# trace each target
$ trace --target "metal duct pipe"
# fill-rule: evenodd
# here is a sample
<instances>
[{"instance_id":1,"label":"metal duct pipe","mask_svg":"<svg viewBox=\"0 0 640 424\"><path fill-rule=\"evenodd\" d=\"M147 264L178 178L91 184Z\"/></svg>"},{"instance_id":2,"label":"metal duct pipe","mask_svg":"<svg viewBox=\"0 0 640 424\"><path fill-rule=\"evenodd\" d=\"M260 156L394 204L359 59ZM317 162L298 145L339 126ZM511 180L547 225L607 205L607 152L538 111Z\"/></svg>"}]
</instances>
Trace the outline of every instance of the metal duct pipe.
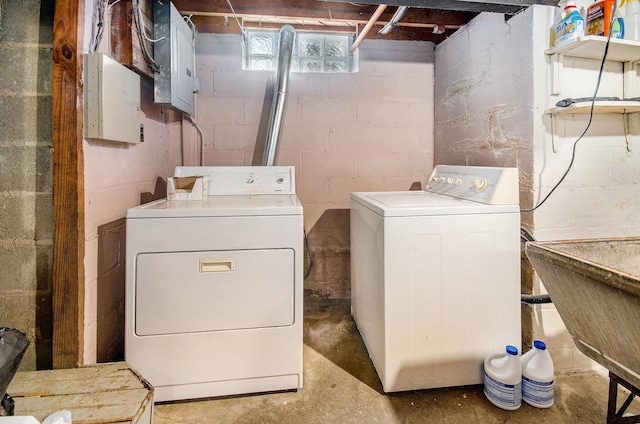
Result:
<instances>
[{"instance_id":1,"label":"metal duct pipe","mask_svg":"<svg viewBox=\"0 0 640 424\"><path fill-rule=\"evenodd\" d=\"M404 16L408 8L407 6L400 6L396 11L389 23L386 24L383 28L378 31L378 34L385 35L389 33L392 28L396 27L398 23Z\"/></svg>"},{"instance_id":2,"label":"metal duct pipe","mask_svg":"<svg viewBox=\"0 0 640 424\"><path fill-rule=\"evenodd\" d=\"M279 56L276 73L276 83L274 89L274 93L271 112L269 122L268 131L263 160L263 165L271 167L274 163L277 145L285 103L288 86L288 82L292 57L294 37L295 33L294 28L290 25L283 25L280 30L279 39Z\"/></svg>"}]
</instances>

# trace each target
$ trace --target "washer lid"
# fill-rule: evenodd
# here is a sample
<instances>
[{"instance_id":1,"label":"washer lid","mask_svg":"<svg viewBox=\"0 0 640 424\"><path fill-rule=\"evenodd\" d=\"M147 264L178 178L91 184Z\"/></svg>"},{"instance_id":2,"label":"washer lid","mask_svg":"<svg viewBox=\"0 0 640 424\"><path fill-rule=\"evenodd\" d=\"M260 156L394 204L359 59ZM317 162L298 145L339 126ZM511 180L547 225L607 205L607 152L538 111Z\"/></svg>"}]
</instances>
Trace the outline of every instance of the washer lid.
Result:
<instances>
[{"instance_id":1,"label":"washer lid","mask_svg":"<svg viewBox=\"0 0 640 424\"><path fill-rule=\"evenodd\" d=\"M422 191L398 191L396 192L357 192L351 193L351 201L356 202L382 216L418 216L441 215L453 215L499 213L519 213L519 205L489 205Z\"/></svg>"},{"instance_id":2,"label":"washer lid","mask_svg":"<svg viewBox=\"0 0 640 424\"><path fill-rule=\"evenodd\" d=\"M135 207L127 210L127 219L144 218L168 218L193 217L253 216L302 215L302 205L296 195L271 195L225 196L210 196L202 200L185 200L169 201L162 199Z\"/></svg>"}]
</instances>

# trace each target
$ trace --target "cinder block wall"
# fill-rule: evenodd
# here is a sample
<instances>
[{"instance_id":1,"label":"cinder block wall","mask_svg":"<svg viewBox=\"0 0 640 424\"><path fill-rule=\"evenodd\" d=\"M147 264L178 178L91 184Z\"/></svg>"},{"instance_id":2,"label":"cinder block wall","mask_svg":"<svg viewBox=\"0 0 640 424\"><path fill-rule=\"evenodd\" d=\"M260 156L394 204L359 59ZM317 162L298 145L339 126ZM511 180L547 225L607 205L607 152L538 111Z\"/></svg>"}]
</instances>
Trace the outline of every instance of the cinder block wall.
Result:
<instances>
[{"instance_id":1,"label":"cinder block wall","mask_svg":"<svg viewBox=\"0 0 640 424\"><path fill-rule=\"evenodd\" d=\"M350 298L349 213L349 194L354 191L407 190L425 181L433 166L434 47L432 43L366 40L359 46L360 64L358 74L310 74L292 73L275 165L293 165L296 169L297 193L304 205L305 225L314 259L314 266L304 286L318 295L339 298ZM241 69L241 44L239 36L200 34L196 48L198 73L201 79L201 91L198 97L197 117L205 135L205 165L260 165L273 91L274 73L245 71Z\"/></svg>"},{"instance_id":2,"label":"cinder block wall","mask_svg":"<svg viewBox=\"0 0 640 424\"><path fill-rule=\"evenodd\" d=\"M21 369L49 368L51 364L52 320L52 140L51 117L51 76L54 0L0 0L0 270L0 326L15 328L27 334L31 343L21 364Z\"/></svg>"},{"instance_id":3,"label":"cinder block wall","mask_svg":"<svg viewBox=\"0 0 640 424\"><path fill-rule=\"evenodd\" d=\"M553 19L553 7L534 6L506 21L501 14L481 14L468 25L439 45L436 50L436 115L435 162L473 165L516 166L520 168L520 203L522 208L530 208L551 190L569 164L573 144L587 125L588 115L569 115L552 120L544 111L562 98L591 96L595 87L599 60L565 58L559 82L561 95L550 95L550 59L544 54L549 45L548 35ZM623 116L596 114L589 132L579 144L575 164L568 177L543 206L534 213L522 213L522 222L540 240L631 236L640 233L640 187L637 183L640 166L640 158L634 150L638 129L638 117L629 117L629 139L632 152L626 149ZM553 305L523 306L523 349L528 349L534 338L546 340L557 370L577 370L596 366L578 351ZM598 96L623 96L622 64L608 62ZM543 288L523 255L523 292L545 293ZM639 94L627 93L627 98Z\"/></svg>"}]
</instances>

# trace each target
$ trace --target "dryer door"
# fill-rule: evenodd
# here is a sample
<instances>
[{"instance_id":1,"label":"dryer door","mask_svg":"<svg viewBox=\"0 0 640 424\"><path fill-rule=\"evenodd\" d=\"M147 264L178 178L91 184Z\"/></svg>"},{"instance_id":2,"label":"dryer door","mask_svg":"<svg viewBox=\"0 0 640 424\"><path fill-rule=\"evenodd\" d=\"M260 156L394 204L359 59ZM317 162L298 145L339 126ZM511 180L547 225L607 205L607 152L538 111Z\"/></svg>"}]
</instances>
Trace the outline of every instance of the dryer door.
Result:
<instances>
[{"instance_id":1,"label":"dryer door","mask_svg":"<svg viewBox=\"0 0 640 424\"><path fill-rule=\"evenodd\" d=\"M279 249L151 253L139 254L136 259L135 316L135 331L138 336L260 328L292 325L294 321L294 250Z\"/></svg>"}]
</instances>

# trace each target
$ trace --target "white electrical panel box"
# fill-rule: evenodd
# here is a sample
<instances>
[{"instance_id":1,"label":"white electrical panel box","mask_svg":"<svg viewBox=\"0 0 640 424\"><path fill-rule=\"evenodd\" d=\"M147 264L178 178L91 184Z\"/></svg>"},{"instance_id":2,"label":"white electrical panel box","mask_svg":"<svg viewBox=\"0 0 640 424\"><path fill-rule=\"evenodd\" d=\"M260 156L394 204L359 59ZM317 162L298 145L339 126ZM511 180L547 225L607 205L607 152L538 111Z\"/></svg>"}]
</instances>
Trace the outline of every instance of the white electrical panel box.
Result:
<instances>
[{"instance_id":1,"label":"white electrical panel box","mask_svg":"<svg viewBox=\"0 0 640 424\"><path fill-rule=\"evenodd\" d=\"M160 69L154 73L154 99L155 103L167 105L184 112L193 115L195 110L195 93L199 91L199 81L195 75L195 27L189 25L171 2L154 2L153 8L154 14L154 39L158 41L154 42L154 60L159 65Z\"/></svg>"},{"instance_id":2,"label":"white electrical panel box","mask_svg":"<svg viewBox=\"0 0 640 424\"><path fill-rule=\"evenodd\" d=\"M96 54L84 54L84 134L85 138L130 143L139 143L141 139L140 94L140 76L108 56L96 53Z\"/></svg>"}]
</instances>

